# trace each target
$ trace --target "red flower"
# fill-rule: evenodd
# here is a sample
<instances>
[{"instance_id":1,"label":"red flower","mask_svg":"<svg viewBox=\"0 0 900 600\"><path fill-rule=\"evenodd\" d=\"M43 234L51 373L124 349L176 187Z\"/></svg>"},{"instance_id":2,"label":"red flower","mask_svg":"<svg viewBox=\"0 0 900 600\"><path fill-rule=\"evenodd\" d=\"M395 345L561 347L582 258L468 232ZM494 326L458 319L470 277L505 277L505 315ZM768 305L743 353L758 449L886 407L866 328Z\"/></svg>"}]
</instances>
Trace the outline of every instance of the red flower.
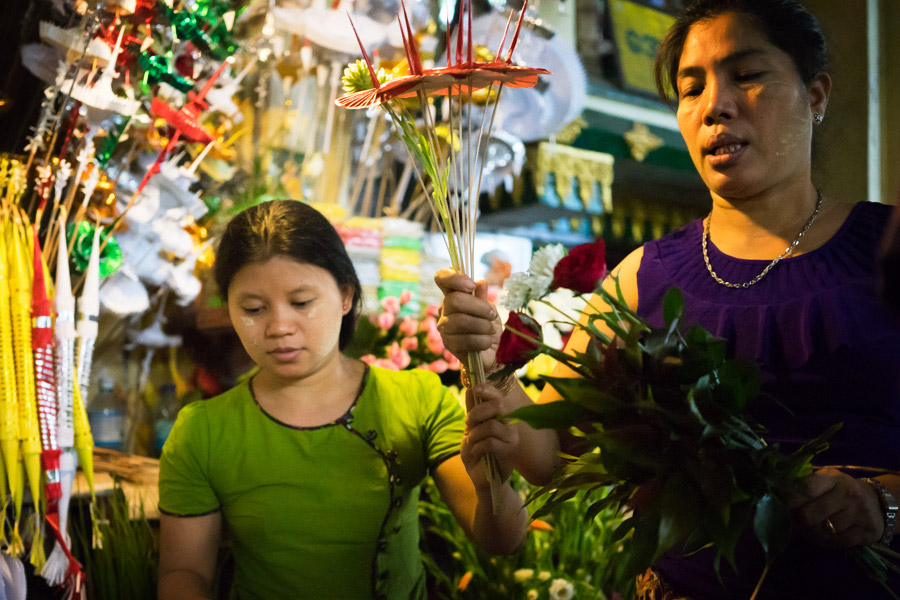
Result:
<instances>
[{"instance_id":1,"label":"red flower","mask_svg":"<svg viewBox=\"0 0 900 600\"><path fill-rule=\"evenodd\" d=\"M538 353L540 348L539 344L542 340L540 325L536 321L526 314L518 312L511 312L506 322L500 341L496 356L496 360L500 363L518 368L525 364ZM527 336L528 340L521 335Z\"/></svg>"},{"instance_id":2,"label":"red flower","mask_svg":"<svg viewBox=\"0 0 900 600\"><path fill-rule=\"evenodd\" d=\"M565 288L581 294L591 293L595 291L599 282L606 276L607 272L605 261L605 245L603 239L599 239L594 242L577 246L558 262L554 270L554 276L550 287L551 291L560 288Z\"/></svg>"}]
</instances>

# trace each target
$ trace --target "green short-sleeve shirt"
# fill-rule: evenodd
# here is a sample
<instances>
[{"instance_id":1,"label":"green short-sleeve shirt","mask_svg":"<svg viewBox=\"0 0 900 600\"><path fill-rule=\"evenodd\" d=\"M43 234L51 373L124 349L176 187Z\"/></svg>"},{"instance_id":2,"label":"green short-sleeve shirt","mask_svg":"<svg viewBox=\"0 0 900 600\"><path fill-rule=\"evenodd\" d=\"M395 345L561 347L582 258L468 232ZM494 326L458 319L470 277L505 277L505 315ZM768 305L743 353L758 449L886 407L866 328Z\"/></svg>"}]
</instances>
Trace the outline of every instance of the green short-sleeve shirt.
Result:
<instances>
[{"instance_id":1,"label":"green short-sleeve shirt","mask_svg":"<svg viewBox=\"0 0 900 600\"><path fill-rule=\"evenodd\" d=\"M217 397L183 407L163 449L160 466L160 511L184 518L220 511L233 539L236 570L232 596L242 600L383 598L391 600L424 598L424 573L418 546L417 502L419 487L427 472L458 452L464 425L464 410L435 374L423 370L392 371L370 366L355 404L343 417L330 424L311 428L296 428L280 422L257 406L246 382Z\"/></svg>"}]
</instances>

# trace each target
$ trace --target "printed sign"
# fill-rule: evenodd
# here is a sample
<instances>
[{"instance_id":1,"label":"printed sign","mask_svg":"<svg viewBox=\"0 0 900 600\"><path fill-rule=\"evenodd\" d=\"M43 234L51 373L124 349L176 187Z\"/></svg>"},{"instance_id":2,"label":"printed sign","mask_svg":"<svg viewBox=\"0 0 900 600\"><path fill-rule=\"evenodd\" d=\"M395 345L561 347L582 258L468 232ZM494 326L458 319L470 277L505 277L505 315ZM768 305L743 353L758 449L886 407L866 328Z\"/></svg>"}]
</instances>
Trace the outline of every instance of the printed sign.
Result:
<instances>
[{"instance_id":1,"label":"printed sign","mask_svg":"<svg viewBox=\"0 0 900 600\"><path fill-rule=\"evenodd\" d=\"M653 72L653 65L660 42L667 31L675 21L675 17L646 6L639 5L626 0L609 0L611 19L621 73L624 87L656 95L656 89Z\"/></svg>"}]
</instances>

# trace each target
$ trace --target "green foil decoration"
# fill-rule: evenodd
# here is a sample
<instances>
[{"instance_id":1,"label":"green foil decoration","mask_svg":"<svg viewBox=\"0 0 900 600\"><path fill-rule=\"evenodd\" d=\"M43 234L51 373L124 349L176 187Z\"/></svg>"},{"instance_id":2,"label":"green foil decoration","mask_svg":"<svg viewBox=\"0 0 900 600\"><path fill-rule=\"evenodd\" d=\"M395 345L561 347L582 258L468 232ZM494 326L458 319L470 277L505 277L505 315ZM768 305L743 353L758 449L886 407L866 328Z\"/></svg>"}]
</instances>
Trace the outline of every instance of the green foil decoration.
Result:
<instances>
[{"instance_id":1,"label":"green foil decoration","mask_svg":"<svg viewBox=\"0 0 900 600\"><path fill-rule=\"evenodd\" d=\"M140 83L143 93L148 95L151 86L160 82L164 82L183 92L187 92L193 88L194 83L190 80L179 75L175 71L168 56L158 55L152 54L148 52L144 52L138 55L138 63L144 73Z\"/></svg>"},{"instance_id":2,"label":"green foil decoration","mask_svg":"<svg viewBox=\"0 0 900 600\"><path fill-rule=\"evenodd\" d=\"M77 224L71 223L67 226L67 239L72 240L74 235L74 242L70 256L70 266L73 271L80 274L86 271L89 261L94 233L96 226L88 221L84 220ZM99 262L99 272L100 278L104 278L116 272L122 264L123 260L122 251L116 239L109 234L109 228L102 228L100 236L101 247L106 238L111 237L100 253Z\"/></svg>"},{"instance_id":3,"label":"green foil decoration","mask_svg":"<svg viewBox=\"0 0 900 600\"><path fill-rule=\"evenodd\" d=\"M208 212L207 216L211 217L218 213L221 208L222 204L222 199L217 196L204 196L202 199L207 208Z\"/></svg>"},{"instance_id":4,"label":"green foil decoration","mask_svg":"<svg viewBox=\"0 0 900 600\"><path fill-rule=\"evenodd\" d=\"M109 132L95 155L95 160L101 169L105 169L114 150L131 120L131 116L128 117L116 125L114 129Z\"/></svg>"},{"instance_id":5,"label":"green foil decoration","mask_svg":"<svg viewBox=\"0 0 900 600\"><path fill-rule=\"evenodd\" d=\"M222 22L215 23L211 18L220 12L218 5L204 5L201 13L195 13L188 9L177 11L162 2L158 2L158 9L174 30L177 37L181 40L191 41L200 51L218 60L224 60L233 54L238 47L231 34Z\"/></svg>"}]
</instances>

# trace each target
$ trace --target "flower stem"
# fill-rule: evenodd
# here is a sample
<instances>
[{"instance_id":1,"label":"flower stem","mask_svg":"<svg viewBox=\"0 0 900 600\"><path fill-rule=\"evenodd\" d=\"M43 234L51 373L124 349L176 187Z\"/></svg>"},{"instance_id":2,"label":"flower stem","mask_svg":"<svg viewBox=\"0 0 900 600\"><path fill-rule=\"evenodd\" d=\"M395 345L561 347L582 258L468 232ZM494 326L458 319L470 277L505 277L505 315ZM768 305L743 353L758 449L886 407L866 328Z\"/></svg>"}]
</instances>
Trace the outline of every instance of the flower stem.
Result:
<instances>
[{"instance_id":1,"label":"flower stem","mask_svg":"<svg viewBox=\"0 0 900 600\"><path fill-rule=\"evenodd\" d=\"M501 488L502 484L498 465L493 454L487 454L482 456L482 460L490 486L492 509L493 515L498 515L502 492ZM468 370L473 388L477 385L485 383L486 377L480 351L470 351L467 356ZM472 391L474 404L478 405L481 401L473 389Z\"/></svg>"},{"instance_id":2,"label":"flower stem","mask_svg":"<svg viewBox=\"0 0 900 600\"><path fill-rule=\"evenodd\" d=\"M766 577L769 569L771 565L771 562L767 561L754 590L749 600L755 600Z\"/></svg>"}]
</instances>

